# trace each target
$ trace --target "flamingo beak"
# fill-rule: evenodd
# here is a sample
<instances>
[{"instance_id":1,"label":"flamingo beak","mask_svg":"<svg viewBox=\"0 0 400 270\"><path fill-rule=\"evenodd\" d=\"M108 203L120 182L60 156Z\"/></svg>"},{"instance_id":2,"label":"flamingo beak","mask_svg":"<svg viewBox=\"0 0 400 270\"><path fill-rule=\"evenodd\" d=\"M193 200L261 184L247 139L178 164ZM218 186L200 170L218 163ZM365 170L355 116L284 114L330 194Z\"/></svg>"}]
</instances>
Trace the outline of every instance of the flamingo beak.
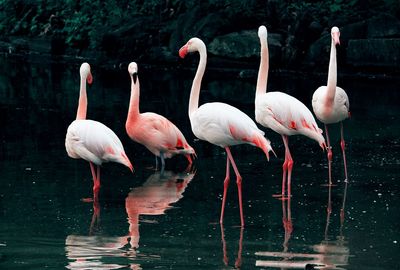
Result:
<instances>
[{"instance_id":1,"label":"flamingo beak","mask_svg":"<svg viewBox=\"0 0 400 270\"><path fill-rule=\"evenodd\" d=\"M187 44L182 47L181 48L179 51L179 55L182 59L183 58L187 55L188 51L188 46Z\"/></svg>"},{"instance_id":2,"label":"flamingo beak","mask_svg":"<svg viewBox=\"0 0 400 270\"><path fill-rule=\"evenodd\" d=\"M327 147L325 142L322 142L320 145L320 146L322 149L324 153L326 149L327 151Z\"/></svg>"},{"instance_id":3,"label":"flamingo beak","mask_svg":"<svg viewBox=\"0 0 400 270\"><path fill-rule=\"evenodd\" d=\"M135 85L138 77L138 76L137 72L134 72L132 75L132 76L134 83Z\"/></svg>"},{"instance_id":4,"label":"flamingo beak","mask_svg":"<svg viewBox=\"0 0 400 270\"><path fill-rule=\"evenodd\" d=\"M87 77L87 82L88 84L92 84L93 81L93 77L91 73L89 73Z\"/></svg>"},{"instance_id":5,"label":"flamingo beak","mask_svg":"<svg viewBox=\"0 0 400 270\"><path fill-rule=\"evenodd\" d=\"M340 36L340 32L336 32L334 33L333 34L333 38L335 45L340 45L340 41L339 36Z\"/></svg>"},{"instance_id":6,"label":"flamingo beak","mask_svg":"<svg viewBox=\"0 0 400 270\"><path fill-rule=\"evenodd\" d=\"M272 148L271 146L271 151L274 155L276 159L277 157L277 156L275 152Z\"/></svg>"}]
</instances>

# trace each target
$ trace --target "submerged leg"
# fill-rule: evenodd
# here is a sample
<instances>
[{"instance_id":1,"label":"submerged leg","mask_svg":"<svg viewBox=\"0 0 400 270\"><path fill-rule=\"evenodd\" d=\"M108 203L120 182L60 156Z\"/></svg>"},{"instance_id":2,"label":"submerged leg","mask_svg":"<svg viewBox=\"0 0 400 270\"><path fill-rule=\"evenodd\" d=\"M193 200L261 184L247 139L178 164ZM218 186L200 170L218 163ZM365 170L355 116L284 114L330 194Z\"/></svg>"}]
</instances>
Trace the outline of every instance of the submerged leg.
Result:
<instances>
[{"instance_id":1,"label":"submerged leg","mask_svg":"<svg viewBox=\"0 0 400 270\"><path fill-rule=\"evenodd\" d=\"M325 125L325 129L327 142L327 151L328 165L329 181L328 185L332 186L332 179L331 175L332 175L331 169L332 159L332 152L330 142L328 131L328 127L326 123Z\"/></svg>"},{"instance_id":2,"label":"submerged leg","mask_svg":"<svg viewBox=\"0 0 400 270\"><path fill-rule=\"evenodd\" d=\"M241 225L243 228L244 224L244 220L242 202L242 178L238 170L234 160L230 151L229 147L225 147L226 153L227 151L228 156L233 168L236 175L237 180L236 180L238 191L239 206L241 222Z\"/></svg>"},{"instance_id":3,"label":"submerged leg","mask_svg":"<svg viewBox=\"0 0 400 270\"><path fill-rule=\"evenodd\" d=\"M156 155L155 156L155 162L156 164L155 169L157 172L158 168L158 159Z\"/></svg>"},{"instance_id":4,"label":"submerged leg","mask_svg":"<svg viewBox=\"0 0 400 270\"><path fill-rule=\"evenodd\" d=\"M161 170L163 171L165 167L165 161L164 154L162 153L160 153L161 165Z\"/></svg>"},{"instance_id":5,"label":"submerged leg","mask_svg":"<svg viewBox=\"0 0 400 270\"><path fill-rule=\"evenodd\" d=\"M348 182L347 167L346 157L345 152L345 144L343 128L343 122L339 123L341 124L341 146L343 158L344 166L345 178L345 182Z\"/></svg>"},{"instance_id":6,"label":"submerged leg","mask_svg":"<svg viewBox=\"0 0 400 270\"><path fill-rule=\"evenodd\" d=\"M230 177L230 165L229 158L227 155L226 168L226 176L224 180L224 186L223 197L221 211L220 220L220 224L223 224L224 211L225 207L226 199L227 190L229 185Z\"/></svg>"}]
</instances>

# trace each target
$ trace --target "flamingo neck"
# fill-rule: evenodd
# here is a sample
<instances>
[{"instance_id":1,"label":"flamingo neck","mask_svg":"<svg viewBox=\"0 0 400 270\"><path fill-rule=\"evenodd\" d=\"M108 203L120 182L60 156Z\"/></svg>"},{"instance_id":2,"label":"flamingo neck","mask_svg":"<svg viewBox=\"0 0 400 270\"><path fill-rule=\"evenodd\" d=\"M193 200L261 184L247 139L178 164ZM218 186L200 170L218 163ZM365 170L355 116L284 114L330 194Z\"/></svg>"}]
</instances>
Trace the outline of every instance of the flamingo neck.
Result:
<instances>
[{"instance_id":1,"label":"flamingo neck","mask_svg":"<svg viewBox=\"0 0 400 270\"><path fill-rule=\"evenodd\" d=\"M81 76L80 85L80 90L79 101L76 118L77 120L80 119L86 119L87 109L87 99L86 82L86 78L85 78Z\"/></svg>"},{"instance_id":2,"label":"flamingo neck","mask_svg":"<svg viewBox=\"0 0 400 270\"><path fill-rule=\"evenodd\" d=\"M207 54L205 46L201 46L198 50L200 56L200 60L198 66L192 85L189 102L189 118L191 117L192 113L194 113L198 108L200 90L201 86L201 82L204 74L207 60Z\"/></svg>"},{"instance_id":3,"label":"flamingo neck","mask_svg":"<svg viewBox=\"0 0 400 270\"><path fill-rule=\"evenodd\" d=\"M334 99L336 90L337 80L337 67L336 50L336 46L334 40L332 39L331 45L330 58L328 74L327 89L327 100L326 98L327 105L329 105L333 104Z\"/></svg>"},{"instance_id":4,"label":"flamingo neck","mask_svg":"<svg viewBox=\"0 0 400 270\"><path fill-rule=\"evenodd\" d=\"M127 124L134 120L138 117L140 113L139 108L140 89L139 78L137 77L136 85L135 86L134 81L132 75L131 76L131 92L129 109L128 111Z\"/></svg>"},{"instance_id":5,"label":"flamingo neck","mask_svg":"<svg viewBox=\"0 0 400 270\"><path fill-rule=\"evenodd\" d=\"M261 46L260 63L257 81L256 92L256 98L262 94L265 94L267 90L267 84L269 68L269 55L268 44L266 40L261 40Z\"/></svg>"}]
</instances>

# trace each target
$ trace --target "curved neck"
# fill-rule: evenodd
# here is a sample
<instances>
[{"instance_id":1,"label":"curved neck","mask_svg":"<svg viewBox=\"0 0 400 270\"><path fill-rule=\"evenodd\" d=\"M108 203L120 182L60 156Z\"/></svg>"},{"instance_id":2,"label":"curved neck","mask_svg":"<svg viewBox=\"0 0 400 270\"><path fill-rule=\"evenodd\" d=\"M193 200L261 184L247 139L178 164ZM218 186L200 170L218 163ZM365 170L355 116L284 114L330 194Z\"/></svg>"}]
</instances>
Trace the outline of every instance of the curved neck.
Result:
<instances>
[{"instance_id":1,"label":"curved neck","mask_svg":"<svg viewBox=\"0 0 400 270\"><path fill-rule=\"evenodd\" d=\"M76 119L86 119L87 109L87 101L86 82L86 78L85 78L81 76L80 83L80 89L79 102L77 112Z\"/></svg>"},{"instance_id":2,"label":"curved neck","mask_svg":"<svg viewBox=\"0 0 400 270\"><path fill-rule=\"evenodd\" d=\"M261 40L260 38L261 47L260 60L260 64L257 81L256 92L256 99L261 94L262 94L266 93L267 89L267 84L269 68L269 55L268 44L266 40Z\"/></svg>"},{"instance_id":3,"label":"curved neck","mask_svg":"<svg viewBox=\"0 0 400 270\"><path fill-rule=\"evenodd\" d=\"M200 90L201 86L201 82L204 74L207 60L207 54L205 46L201 46L198 50L200 56L200 60L198 66L192 85L189 102L189 119L192 114L192 113L198 109L199 97Z\"/></svg>"},{"instance_id":4,"label":"curved neck","mask_svg":"<svg viewBox=\"0 0 400 270\"><path fill-rule=\"evenodd\" d=\"M331 45L330 58L328 75L327 88L327 102L332 103L333 103L335 95L336 88L337 82L337 69L336 50L336 46L334 40L332 39Z\"/></svg>"},{"instance_id":5,"label":"curved neck","mask_svg":"<svg viewBox=\"0 0 400 270\"><path fill-rule=\"evenodd\" d=\"M139 106L140 90L140 85L138 76L136 79L136 84L134 84L133 76L131 75L130 74L131 80L131 90L130 103L128 113L127 122L134 120L139 114Z\"/></svg>"}]
</instances>

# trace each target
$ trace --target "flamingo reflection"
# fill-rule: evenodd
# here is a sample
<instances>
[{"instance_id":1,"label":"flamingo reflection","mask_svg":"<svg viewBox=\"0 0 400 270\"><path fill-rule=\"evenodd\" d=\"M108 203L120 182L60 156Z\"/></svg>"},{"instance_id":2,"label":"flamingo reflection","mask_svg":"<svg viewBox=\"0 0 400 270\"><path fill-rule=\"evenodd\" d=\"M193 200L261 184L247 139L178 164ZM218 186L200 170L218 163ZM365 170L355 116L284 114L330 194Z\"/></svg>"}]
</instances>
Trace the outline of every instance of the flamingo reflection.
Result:
<instances>
[{"instance_id":1,"label":"flamingo reflection","mask_svg":"<svg viewBox=\"0 0 400 270\"><path fill-rule=\"evenodd\" d=\"M175 203L183 197L183 193L188 185L195 175L195 171L189 171L190 166L182 173L176 173L169 171L159 171L152 174L142 186L134 189L129 193L125 201L125 205L127 214L128 215L130 243L131 248L137 249L139 246L139 215L163 215L165 211L171 208L173 203Z\"/></svg>"},{"instance_id":2,"label":"flamingo reflection","mask_svg":"<svg viewBox=\"0 0 400 270\"><path fill-rule=\"evenodd\" d=\"M130 265L132 269L141 269L138 264L132 264L126 260L126 264L106 263L104 262L109 258L131 258L132 256L129 250L123 248L128 245L128 241L126 236L120 237L104 236L99 233L101 207L99 201L95 200L93 203L93 211L89 231L89 235L68 235L65 242L66 248L66 255L69 260L68 264L65 268L75 270L84 270L91 269L95 270L100 269L119 269Z\"/></svg>"},{"instance_id":3,"label":"flamingo reflection","mask_svg":"<svg viewBox=\"0 0 400 270\"><path fill-rule=\"evenodd\" d=\"M139 246L139 215L163 215L167 209L171 208L173 203L175 203L183 197L183 193L196 173L187 169L184 172L176 173L169 171L158 171L149 176L143 185L132 190L125 199L125 206L128 217L129 229L128 235L117 237L99 235L100 217L101 208L98 202L93 204L94 209L90 226L88 236L76 235L69 235L66 240L66 254L69 260L69 264L65 268L76 270L97 269L117 269L129 267L131 269L142 269L138 263L132 262L137 256L136 251ZM124 264L106 263L110 258L118 258L120 262L125 262ZM158 256L152 256L153 259Z\"/></svg>"},{"instance_id":4,"label":"flamingo reflection","mask_svg":"<svg viewBox=\"0 0 400 270\"><path fill-rule=\"evenodd\" d=\"M293 229L291 218L290 203L289 199L286 213L283 201L283 223L285 231L285 236L283 246L284 247L283 252L256 252L256 256L261 256L275 258L283 258L283 260L270 259L270 260L256 260L256 266L263 267L271 267L283 269L345 269L341 267L348 265L349 253L349 249L343 235L344 216L345 202L347 194L347 182L346 184L343 197L342 206L340 212L340 235L334 240L329 240L329 226L331 221L332 205L331 186L329 186L327 207L326 226L325 224L324 238L320 243L311 246L312 252L308 253L300 253L288 252L288 245Z\"/></svg>"},{"instance_id":5,"label":"flamingo reflection","mask_svg":"<svg viewBox=\"0 0 400 270\"><path fill-rule=\"evenodd\" d=\"M237 256L235 262L235 268L240 269L240 268L242 264L242 249L243 237L244 227L240 227L240 235L239 239ZM226 266L230 265L229 264L229 260L227 250L227 245L225 239L225 230L223 224L220 224L221 234L221 238L223 253L223 261Z\"/></svg>"}]
</instances>

